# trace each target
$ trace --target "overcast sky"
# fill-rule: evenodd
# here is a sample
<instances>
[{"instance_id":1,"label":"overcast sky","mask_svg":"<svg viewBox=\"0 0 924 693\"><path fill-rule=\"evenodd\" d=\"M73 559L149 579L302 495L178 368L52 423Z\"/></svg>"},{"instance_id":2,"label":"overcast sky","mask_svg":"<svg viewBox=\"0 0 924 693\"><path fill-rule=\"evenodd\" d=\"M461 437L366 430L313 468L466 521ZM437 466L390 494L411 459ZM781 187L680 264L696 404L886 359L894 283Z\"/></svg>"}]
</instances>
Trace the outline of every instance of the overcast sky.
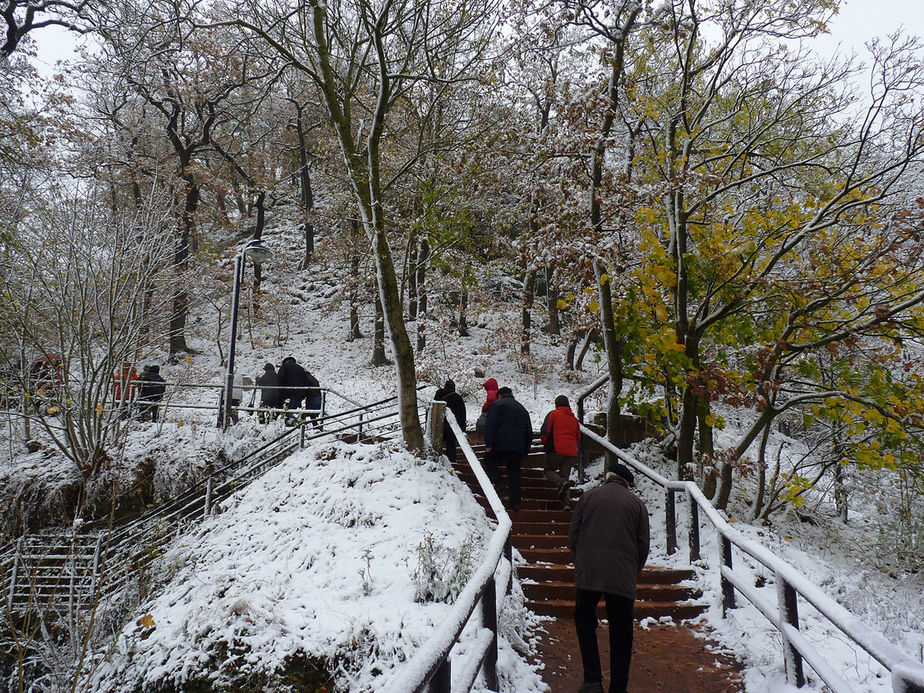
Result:
<instances>
[{"instance_id":1,"label":"overcast sky","mask_svg":"<svg viewBox=\"0 0 924 693\"><path fill-rule=\"evenodd\" d=\"M847 50L853 49L861 56L865 55L864 44L873 38L885 36L902 28L906 34L924 36L924 0L844 0L840 12L832 21L829 26L830 35L818 39L819 50L828 53L835 51L838 45Z\"/></svg>"},{"instance_id":2,"label":"overcast sky","mask_svg":"<svg viewBox=\"0 0 924 693\"><path fill-rule=\"evenodd\" d=\"M830 35L817 40L818 50L827 56L839 49L848 52L854 49L862 58L866 53L864 44L872 38L890 34L901 28L908 34L924 37L924 0L844 0L840 13L830 23ZM35 37L39 46L39 69L46 74L51 72L56 61L73 55L75 38L65 30L55 27L50 27L35 31Z\"/></svg>"}]
</instances>

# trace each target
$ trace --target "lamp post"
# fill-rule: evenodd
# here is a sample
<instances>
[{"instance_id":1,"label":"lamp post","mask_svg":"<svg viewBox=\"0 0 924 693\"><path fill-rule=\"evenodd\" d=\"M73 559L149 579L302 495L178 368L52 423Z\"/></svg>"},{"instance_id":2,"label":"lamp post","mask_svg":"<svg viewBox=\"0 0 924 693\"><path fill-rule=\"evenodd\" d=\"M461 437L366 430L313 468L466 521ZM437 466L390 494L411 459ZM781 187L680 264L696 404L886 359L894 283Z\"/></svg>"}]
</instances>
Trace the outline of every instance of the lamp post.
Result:
<instances>
[{"instance_id":1,"label":"lamp post","mask_svg":"<svg viewBox=\"0 0 924 693\"><path fill-rule=\"evenodd\" d=\"M272 257L272 251L263 245L260 239L251 239L242 248L236 257L232 301L231 333L223 404L220 422L223 429L227 428L229 424L232 402L236 340L240 295L240 289L243 278L246 258L250 258L255 264L261 264Z\"/></svg>"}]
</instances>

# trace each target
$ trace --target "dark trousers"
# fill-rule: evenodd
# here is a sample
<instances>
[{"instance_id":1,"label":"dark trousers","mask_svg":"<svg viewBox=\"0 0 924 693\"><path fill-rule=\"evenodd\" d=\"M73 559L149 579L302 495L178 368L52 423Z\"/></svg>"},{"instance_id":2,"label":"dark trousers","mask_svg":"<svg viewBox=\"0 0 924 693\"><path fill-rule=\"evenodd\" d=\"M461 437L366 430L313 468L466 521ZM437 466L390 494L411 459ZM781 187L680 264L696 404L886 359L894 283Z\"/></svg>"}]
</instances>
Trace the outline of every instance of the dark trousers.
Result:
<instances>
[{"instance_id":1,"label":"dark trousers","mask_svg":"<svg viewBox=\"0 0 924 693\"><path fill-rule=\"evenodd\" d=\"M520 508L522 490L521 475L521 463L522 455L518 452L493 450L485 456L486 470L490 479L497 487L499 479L498 466L503 464L506 468L509 484L509 499L511 507Z\"/></svg>"},{"instance_id":2,"label":"dark trousers","mask_svg":"<svg viewBox=\"0 0 924 693\"><path fill-rule=\"evenodd\" d=\"M456 461L457 453L457 442L455 437L452 433L451 430L448 432L444 430L444 440L445 454L451 464Z\"/></svg>"},{"instance_id":3,"label":"dark trousers","mask_svg":"<svg viewBox=\"0 0 924 693\"><path fill-rule=\"evenodd\" d=\"M601 597L605 598L606 612L609 624L610 664L610 681L609 693L624 693L627 689L632 650L634 621L634 600L612 594L577 589L575 613L575 623L583 664L585 682L602 682L602 672L596 634L597 623L596 608Z\"/></svg>"},{"instance_id":4,"label":"dark trousers","mask_svg":"<svg viewBox=\"0 0 924 693\"><path fill-rule=\"evenodd\" d=\"M546 453L546 461L544 465L544 472L546 477L555 484L560 487L565 483L569 481L572 468L577 462L577 456L567 456L552 452Z\"/></svg>"}]
</instances>

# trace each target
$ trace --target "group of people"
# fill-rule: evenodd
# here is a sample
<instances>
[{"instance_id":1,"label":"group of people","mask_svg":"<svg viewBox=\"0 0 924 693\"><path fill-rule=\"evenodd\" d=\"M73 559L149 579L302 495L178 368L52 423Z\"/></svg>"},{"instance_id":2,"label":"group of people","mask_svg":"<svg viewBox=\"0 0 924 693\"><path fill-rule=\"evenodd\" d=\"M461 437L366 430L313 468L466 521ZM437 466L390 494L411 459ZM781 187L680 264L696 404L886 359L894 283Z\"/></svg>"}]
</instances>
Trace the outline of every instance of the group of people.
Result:
<instances>
[{"instance_id":1,"label":"group of people","mask_svg":"<svg viewBox=\"0 0 924 693\"><path fill-rule=\"evenodd\" d=\"M603 693L603 680L596 631L598 625L597 606L603 599L608 622L610 653L610 693L626 693L633 644L634 606L637 579L646 562L650 545L648 511L643 501L630 491L635 476L624 464L611 464L606 471L602 484L583 492L573 511L569 528L569 543L575 567L576 596L574 618L584 672L584 682L578 693ZM514 397L510 387L499 387L495 378L489 378L483 386L487 394L476 428L483 431L486 451L484 464L491 481L500 492L504 487L498 468L505 465L509 484L509 508L518 512L522 501L521 461L531 449L533 433L529 413ZM559 394L539 430L545 453L544 474L558 489L558 498L562 509L568 509L571 486L570 474L578 459L578 445L581 435L580 424L572 411L567 397ZM443 399L465 431L465 405L450 379L437 393L437 399ZM449 459L455 459L456 439L448 425L443 433Z\"/></svg>"},{"instance_id":2,"label":"group of people","mask_svg":"<svg viewBox=\"0 0 924 693\"><path fill-rule=\"evenodd\" d=\"M260 415L261 422L274 419L281 413L285 412L286 422L294 425L297 421L296 410L305 409L309 410L308 414L312 419L317 418L322 406L322 396L319 380L296 361L293 356L285 357L277 370L273 363L265 363L263 374L256 379L256 384L261 388Z\"/></svg>"},{"instance_id":3,"label":"group of people","mask_svg":"<svg viewBox=\"0 0 924 693\"><path fill-rule=\"evenodd\" d=\"M132 409L136 404L139 419L143 421L149 418L153 422L157 422L160 403L166 393L166 386L165 381L161 375L159 365L145 365L140 375L129 361L114 369L113 376L112 393L114 402L119 409L121 418L128 418L131 414Z\"/></svg>"},{"instance_id":4,"label":"group of people","mask_svg":"<svg viewBox=\"0 0 924 693\"><path fill-rule=\"evenodd\" d=\"M275 419L279 414L284 414L288 423L296 423L298 410L306 409L310 418L317 418L322 407L322 397L319 380L290 356L284 359L278 370L271 362L265 365L263 374L256 379L256 385L260 388L261 398L259 415L261 423ZM146 365L140 375L129 361L114 370L111 390L114 403L120 409L122 418L129 418L135 410L139 419L157 422L159 406L166 392L166 384L157 365ZM238 408L243 398L244 388L251 382L236 372L232 389L230 420L235 424L238 420Z\"/></svg>"}]
</instances>

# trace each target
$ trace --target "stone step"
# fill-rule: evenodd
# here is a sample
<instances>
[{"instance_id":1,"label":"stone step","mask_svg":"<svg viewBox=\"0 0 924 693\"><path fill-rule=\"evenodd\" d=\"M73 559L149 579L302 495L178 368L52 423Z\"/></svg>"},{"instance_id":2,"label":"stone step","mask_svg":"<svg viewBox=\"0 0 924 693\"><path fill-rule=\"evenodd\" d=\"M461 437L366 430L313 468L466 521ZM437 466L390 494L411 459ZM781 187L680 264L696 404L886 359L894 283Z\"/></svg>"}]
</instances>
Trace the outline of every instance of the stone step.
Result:
<instances>
[{"instance_id":1,"label":"stone step","mask_svg":"<svg viewBox=\"0 0 924 693\"><path fill-rule=\"evenodd\" d=\"M702 596L701 592L693 587L671 584L638 584L636 601L666 602L695 600ZM522 583L525 596L531 601L574 601L575 595L575 587L573 581L555 581L553 582L526 582Z\"/></svg>"},{"instance_id":2,"label":"stone step","mask_svg":"<svg viewBox=\"0 0 924 693\"><path fill-rule=\"evenodd\" d=\"M527 467L521 466L521 477L525 483L529 480L530 482L534 481L538 482L543 481L551 484L545 476L544 471L541 467ZM467 481L475 481L476 477L467 462L459 462L452 466L454 473ZM506 478L506 472L504 467L499 468L502 478Z\"/></svg>"},{"instance_id":3,"label":"stone step","mask_svg":"<svg viewBox=\"0 0 924 693\"><path fill-rule=\"evenodd\" d=\"M657 619L668 616L678 621L697 617L706 611L706 605L697 603L685 604L679 604L675 602L660 602L642 601L635 604L634 614L637 621L650 617ZM526 601L527 607L535 613L558 618L573 618L574 610L574 601L552 600L550 601ZM602 601L597 610L598 618L606 618L605 607Z\"/></svg>"},{"instance_id":4,"label":"stone step","mask_svg":"<svg viewBox=\"0 0 924 693\"><path fill-rule=\"evenodd\" d=\"M567 537L569 530L569 522L565 521L548 521L544 522L530 521L515 521L513 524L513 530L514 534L529 535L554 535ZM525 511L521 510L517 517L522 516Z\"/></svg>"},{"instance_id":5,"label":"stone step","mask_svg":"<svg viewBox=\"0 0 924 693\"><path fill-rule=\"evenodd\" d=\"M513 545L522 553L524 549L555 548L559 548L568 549L568 539L567 535L545 534L523 534L515 533L512 538ZM568 554L570 557L570 549Z\"/></svg>"},{"instance_id":6,"label":"stone step","mask_svg":"<svg viewBox=\"0 0 924 693\"><path fill-rule=\"evenodd\" d=\"M538 563L562 565L570 564L571 560L571 554L569 549L563 547L549 548L551 547L533 548L526 547L522 548L518 546L517 547L524 559L531 563ZM516 537L514 537L514 544L516 547Z\"/></svg>"},{"instance_id":7,"label":"stone step","mask_svg":"<svg viewBox=\"0 0 924 693\"><path fill-rule=\"evenodd\" d=\"M570 562L562 564L542 565L522 565L517 567L517 573L520 578L536 581L557 581L573 583L574 579L574 569ZM677 569L646 566L638 577L637 585L675 584L691 580L696 576L692 569Z\"/></svg>"},{"instance_id":8,"label":"stone step","mask_svg":"<svg viewBox=\"0 0 924 693\"><path fill-rule=\"evenodd\" d=\"M522 519L535 519L540 516L544 516L554 513L564 513L568 515L570 520L570 511L561 509L561 505L559 499L540 499L524 497L521 498L521 510L517 512L515 517L509 506L509 495L506 489L498 494L499 495L512 520L516 521ZM479 494L475 494L475 498L484 509L490 512L490 506L486 498ZM533 515L523 515L531 512Z\"/></svg>"},{"instance_id":9,"label":"stone step","mask_svg":"<svg viewBox=\"0 0 924 693\"><path fill-rule=\"evenodd\" d=\"M515 528L520 522L527 522L532 523L536 522L543 523L548 522L569 525L571 520L571 510L562 510L558 507L554 507L550 509L528 509L524 506L513 519Z\"/></svg>"},{"instance_id":10,"label":"stone step","mask_svg":"<svg viewBox=\"0 0 924 693\"><path fill-rule=\"evenodd\" d=\"M522 484L524 488L544 488L557 489L557 485L546 478L541 470L524 470L528 472L521 475ZM461 479L470 485L475 487L479 486L476 476L471 470L455 469L455 474Z\"/></svg>"}]
</instances>

